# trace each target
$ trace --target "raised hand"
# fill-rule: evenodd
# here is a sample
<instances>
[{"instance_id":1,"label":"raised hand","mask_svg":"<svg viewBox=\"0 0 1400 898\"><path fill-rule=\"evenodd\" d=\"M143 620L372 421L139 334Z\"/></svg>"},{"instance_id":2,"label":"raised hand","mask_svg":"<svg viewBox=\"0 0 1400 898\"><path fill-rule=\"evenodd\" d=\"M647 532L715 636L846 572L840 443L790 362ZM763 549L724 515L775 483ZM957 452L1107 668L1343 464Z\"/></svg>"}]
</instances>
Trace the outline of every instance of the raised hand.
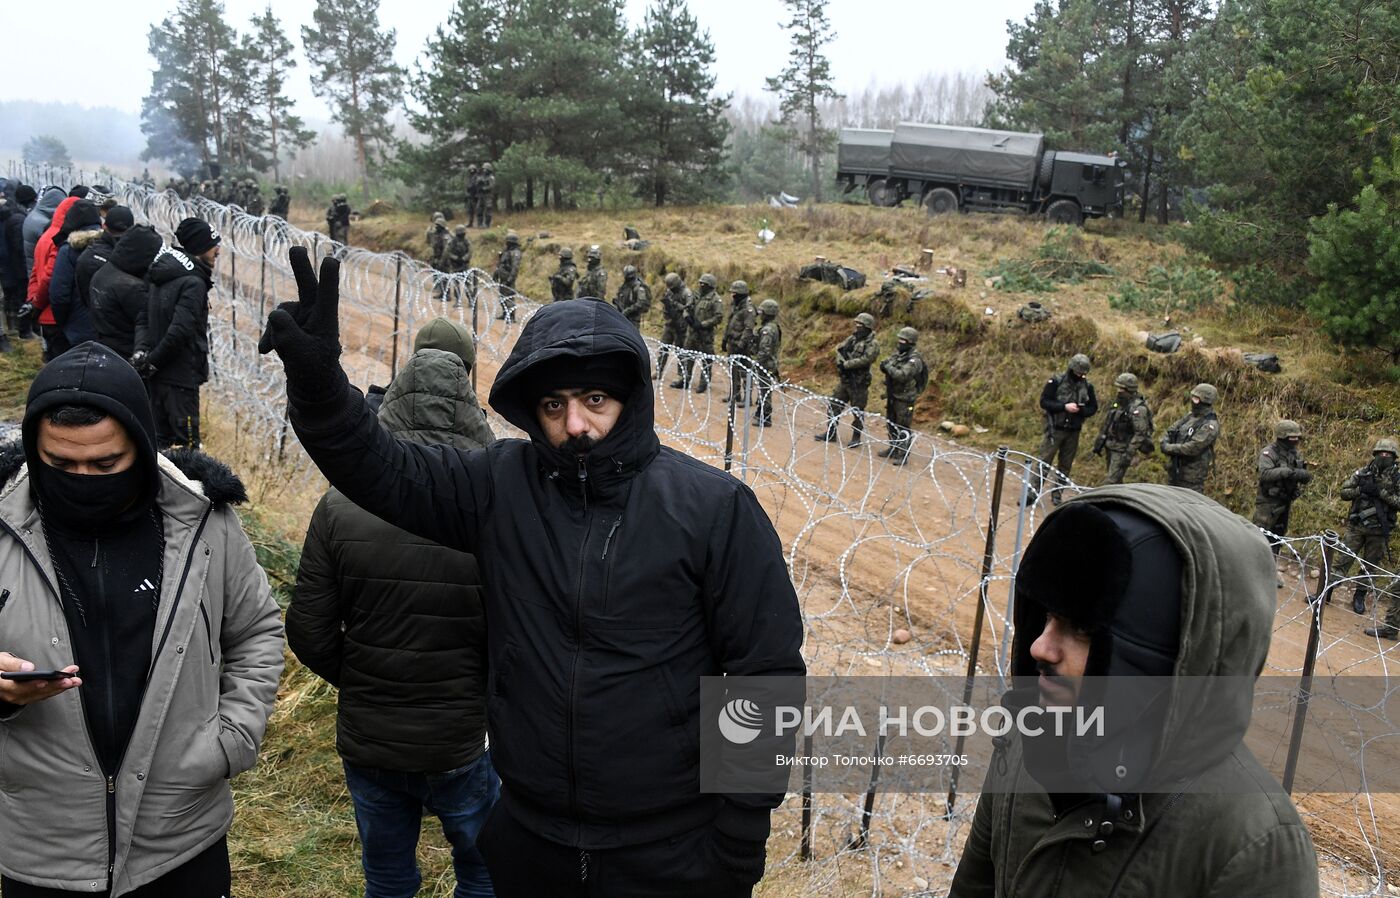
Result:
<instances>
[{"instance_id":1,"label":"raised hand","mask_svg":"<svg viewBox=\"0 0 1400 898\"><path fill-rule=\"evenodd\" d=\"M259 352L265 354L275 350L284 364L289 388L303 398L325 398L325 392L344 380L338 361L341 350L338 323L339 281L339 260L328 257L322 261L319 280L314 271L306 249L297 245L290 250L289 259L297 285L299 299L281 303L268 317L267 325L259 343Z\"/></svg>"}]
</instances>

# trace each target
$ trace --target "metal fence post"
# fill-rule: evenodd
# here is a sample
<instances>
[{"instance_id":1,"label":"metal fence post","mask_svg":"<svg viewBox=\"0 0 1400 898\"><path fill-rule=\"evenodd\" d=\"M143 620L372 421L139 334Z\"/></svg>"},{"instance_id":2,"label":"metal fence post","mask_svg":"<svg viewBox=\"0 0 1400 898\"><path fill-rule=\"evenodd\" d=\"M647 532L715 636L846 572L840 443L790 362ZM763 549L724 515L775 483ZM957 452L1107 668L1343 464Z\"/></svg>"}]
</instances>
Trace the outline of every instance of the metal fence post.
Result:
<instances>
[{"instance_id":1,"label":"metal fence post","mask_svg":"<svg viewBox=\"0 0 1400 898\"><path fill-rule=\"evenodd\" d=\"M725 472L731 472L733 458L734 433L736 394L737 386L734 375L734 366L732 358L728 358L728 365L730 392L727 411L726 432L723 467Z\"/></svg>"},{"instance_id":2,"label":"metal fence post","mask_svg":"<svg viewBox=\"0 0 1400 898\"><path fill-rule=\"evenodd\" d=\"M260 323L266 320L266 286L267 264L267 233L268 219L264 218L261 223L260 234L260 266L259 319Z\"/></svg>"},{"instance_id":3,"label":"metal fence post","mask_svg":"<svg viewBox=\"0 0 1400 898\"><path fill-rule=\"evenodd\" d=\"M395 285L391 357L391 379L396 375L399 341L399 334L401 303L401 295L402 253L395 252Z\"/></svg>"},{"instance_id":4,"label":"metal fence post","mask_svg":"<svg viewBox=\"0 0 1400 898\"><path fill-rule=\"evenodd\" d=\"M465 288L467 283L471 283L474 287L469 290L470 296L473 343L474 348L478 340L480 331L479 327L478 308L476 293L474 288L475 276L473 272L469 270L466 274L463 283L458 287ZM473 364L471 372L471 377L473 392L477 390L477 374L479 366Z\"/></svg>"},{"instance_id":5,"label":"metal fence post","mask_svg":"<svg viewBox=\"0 0 1400 898\"><path fill-rule=\"evenodd\" d=\"M988 597L989 578L994 558L996 537L1009 447L1003 445L998 447L996 455L997 464L995 473L987 533L981 569L979 596L965 682L963 701L964 706L970 705ZM953 765L950 775L950 786L946 802L947 819L951 819L955 805L958 782L958 767ZM960 734L957 739L954 755L962 755L966 737Z\"/></svg>"},{"instance_id":6,"label":"metal fence post","mask_svg":"<svg viewBox=\"0 0 1400 898\"><path fill-rule=\"evenodd\" d=\"M884 732L880 732L877 736L877 742L874 756L876 761L872 766L871 779L864 797L859 833L847 847L856 850L865 847L868 841L871 820L873 815L873 806L876 795L881 765L879 762L883 755L886 736Z\"/></svg>"},{"instance_id":7,"label":"metal fence post","mask_svg":"<svg viewBox=\"0 0 1400 898\"><path fill-rule=\"evenodd\" d=\"M230 229L229 259L230 263L230 284L231 296L230 301L233 350L236 356L238 345L237 302L237 286L236 263L237 256L236 237L236 231Z\"/></svg>"},{"instance_id":8,"label":"metal fence post","mask_svg":"<svg viewBox=\"0 0 1400 898\"><path fill-rule=\"evenodd\" d=\"M1312 618L1299 687L1291 736L1282 783L1284 790L1291 795L1305 726L1316 659L1319 647L1323 610L1331 590L1330 573L1333 551L1338 539L1338 533L1329 529L1323 533L1323 558L1318 574L1316 595L1309 597L1312 608Z\"/></svg>"},{"instance_id":9,"label":"metal fence post","mask_svg":"<svg viewBox=\"0 0 1400 898\"><path fill-rule=\"evenodd\" d=\"M813 769L811 765L806 765L803 772L803 789L801 801L801 830L800 853L801 860L808 861L812 859L812 843ZM813 736L809 733L804 736L804 749L805 757L812 757Z\"/></svg>"}]
</instances>

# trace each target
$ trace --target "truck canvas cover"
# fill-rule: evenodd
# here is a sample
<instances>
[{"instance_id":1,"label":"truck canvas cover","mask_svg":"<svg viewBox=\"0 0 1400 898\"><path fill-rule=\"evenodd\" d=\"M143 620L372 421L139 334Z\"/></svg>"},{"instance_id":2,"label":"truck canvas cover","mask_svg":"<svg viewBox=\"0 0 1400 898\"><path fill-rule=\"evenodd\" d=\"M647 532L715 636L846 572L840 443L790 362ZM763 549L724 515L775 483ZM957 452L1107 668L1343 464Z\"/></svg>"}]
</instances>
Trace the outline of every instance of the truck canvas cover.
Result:
<instances>
[{"instance_id":1,"label":"truck canvas cover","mask_svg":"<svg viewBox=\"0 0 1400 898\"><path fill-rule=\"evenodd\" d=\"M1044 147L1044 135L963 127L909 123L900 123L896 127L890 149L890 174L920 179L999 185L1031 190Z\"/></svg>"},{"instance_id":2,"label":"truck canvas cover","mask_svg":"<svg viewBox=\"0 0 1400 898\"><path fill-rule=\"evenodd\" d=\"M844 173L886 174L889 168L891 142L895 132L888 130L846 128L841 130L838 148L838 171Z\"/></svg>"}]
</instances>

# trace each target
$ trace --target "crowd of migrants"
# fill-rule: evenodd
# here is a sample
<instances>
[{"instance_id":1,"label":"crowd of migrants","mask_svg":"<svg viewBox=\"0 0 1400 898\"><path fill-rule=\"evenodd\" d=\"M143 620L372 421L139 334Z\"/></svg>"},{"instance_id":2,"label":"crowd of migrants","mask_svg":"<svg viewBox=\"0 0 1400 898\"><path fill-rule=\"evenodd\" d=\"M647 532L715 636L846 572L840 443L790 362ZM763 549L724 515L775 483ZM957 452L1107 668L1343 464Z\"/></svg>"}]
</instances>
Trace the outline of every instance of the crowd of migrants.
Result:
<instances>
[{"instance_id":1,"label":"crowd of migrants","mask_svg":"<svg viewBox=\"0 0 1400 898\"><path fill-rule=\"evenodd\" d=\"M284 636L303 663L339 689L336 742L356 817L367 896L413 896L422 885L415 852L423 813L436 815L451 846L459 896L749 896L764 873L771 815L784 794L700 791L701 677L802 677L803 620L778 533L753 492L737 479L660 443L652 415L672 350L651 357L639 329L652 292L630 265L612 298L596 247L582 276L565 249L550 280L554 301L530 316L491 387L489 405L526 438L495 439L472 386L473 335L445 317L427 323L389 387L363 395L339 366L339 260L289 251L299 296L270 313L259 348L284 364L290 424L331 485L312 513ZM0 743L5 749L0 837L0 893L6 898L91 894L212 898L230 895L231 778L255 765L281 675L284 623L234 510L247 496L233 471L199 451L198 389L208 376L207 304L222 237L197 217L180 221L172 245L101 191L4 185L2 287L16 338L43 338L45 365L31 385L19 439L0 450ZM1028 544L1016 583L1014 673L1041 685L1007 695L1007 706L1074 704L1086 676L1256 676L1267 655L1275 607L1273 557L1261 529L1203 495L1217 429L1215 388L1201 384L1158 448L1174 459L1171 485L1117 483L1136 456L1150 450L1154 426L1126 373L1100 439L1113 483L1062 502ZM1159 792L1114 788L1095 745L1022 733L1001 743L951 888L957 898L1019 894L1318 894L1317 856L1292 803L1244 745L1247 711L1204 735L1149 708L1130 726L1137 744L1175 745L1188 766L1169 771L1195 787ZM679 351L674 389L708 390L713 352L744 354L756 362L754 426L770 426L782 337L776 300L753 304L745 281L730 283L728 316L714 275L701 274L695 292L674 272L660 289L667 345ZM847 409L858 446L874 366L885 375L891 463L908 462L914 403L930 378L912 327L898 330L895 352L882 360L874 317L862 313L834 355L840 381L818 440L831 442ZM1369 564L1384 550L1400 499L1393 442L1384 439L1342 492L1353 503L1348 538ZM1087 357L1076 356L1039 399L1048 421L1041 456L1068 476L1084 421L1098 412ZM1284 421L1261 455L1259 516L1278 532L1308 473L1295 424ZM469 264L470 243L435 220L427 241L445 265ZM522 249L512 232L496 264L508 319ZM1098 574L1081 582L1062 575L1063 558L1088 554ZM766 731L756 738L770 758L794 749Z\"/></svg>"}]
</instances>

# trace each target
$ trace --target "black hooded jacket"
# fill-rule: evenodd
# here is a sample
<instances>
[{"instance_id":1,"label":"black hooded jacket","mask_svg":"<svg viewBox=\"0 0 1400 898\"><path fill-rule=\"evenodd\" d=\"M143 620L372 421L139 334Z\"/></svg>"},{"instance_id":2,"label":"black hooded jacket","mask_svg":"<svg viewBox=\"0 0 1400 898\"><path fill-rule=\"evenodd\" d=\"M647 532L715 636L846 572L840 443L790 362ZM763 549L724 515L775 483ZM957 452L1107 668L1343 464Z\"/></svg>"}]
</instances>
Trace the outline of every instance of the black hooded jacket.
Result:
<instances>
[{"instance_id":1,"label":"black hooded jacket","mask_svg":"<svg viewBox=\"0 0 1400 898\"><path fill-rule=\"evenodd\" d=\"M208 380L208 293L212 285L212 271L204 262L178 248L163 247L151 265L147 275L151 288L148 305L148 323L143 342L138 341L137 348L147 350L149 363L156 369L151 380L178 387L197 388Z\"/></svg>"},{"instance_id":2,"label":"black hooded jacket","mask_svg":"<svg viewBox=\"0 0 1400 898\"><path fill-rule=\"evenodd\" d=\"M125 358L130 358L136 349L138 323L144 327L150 288L144 278L162 244L161 236L151 226L133 226L116 244L107 263L96 271L89 286L89 308L98 340Z\"/></svg>"},{"instance_id":3,"label":"black hooded jacket","mask_svg":"<svg viewBox=\"0 0 1400 898\"><path fill-rule=\"evenodd\" d=\"M317 403L292 395L291 419L304 445L333 485L364 509L430 539L476 554L481 567L488 624L487 712L494 762L504 783L503 801L526 827L557 843L589 849L641 844L711 822L731 837L762 841L781 794L701 795L699 769L700 677L728 675L803 675L801 616L778 536L752 491L735 479L660 443L654 429L650 358L640 334L614 307L603 303L561 303L541 309L529 320L494 384L489 401L497 412L531 438L501 440L486 449L469 451L397 441L381 427L358 392L348 387ZM629 355L635 386L615 427L582 459L548 445L537 422L528 373L537 364L562 356L586 357L614 353Z\"/></svg>"}]
</instances>

